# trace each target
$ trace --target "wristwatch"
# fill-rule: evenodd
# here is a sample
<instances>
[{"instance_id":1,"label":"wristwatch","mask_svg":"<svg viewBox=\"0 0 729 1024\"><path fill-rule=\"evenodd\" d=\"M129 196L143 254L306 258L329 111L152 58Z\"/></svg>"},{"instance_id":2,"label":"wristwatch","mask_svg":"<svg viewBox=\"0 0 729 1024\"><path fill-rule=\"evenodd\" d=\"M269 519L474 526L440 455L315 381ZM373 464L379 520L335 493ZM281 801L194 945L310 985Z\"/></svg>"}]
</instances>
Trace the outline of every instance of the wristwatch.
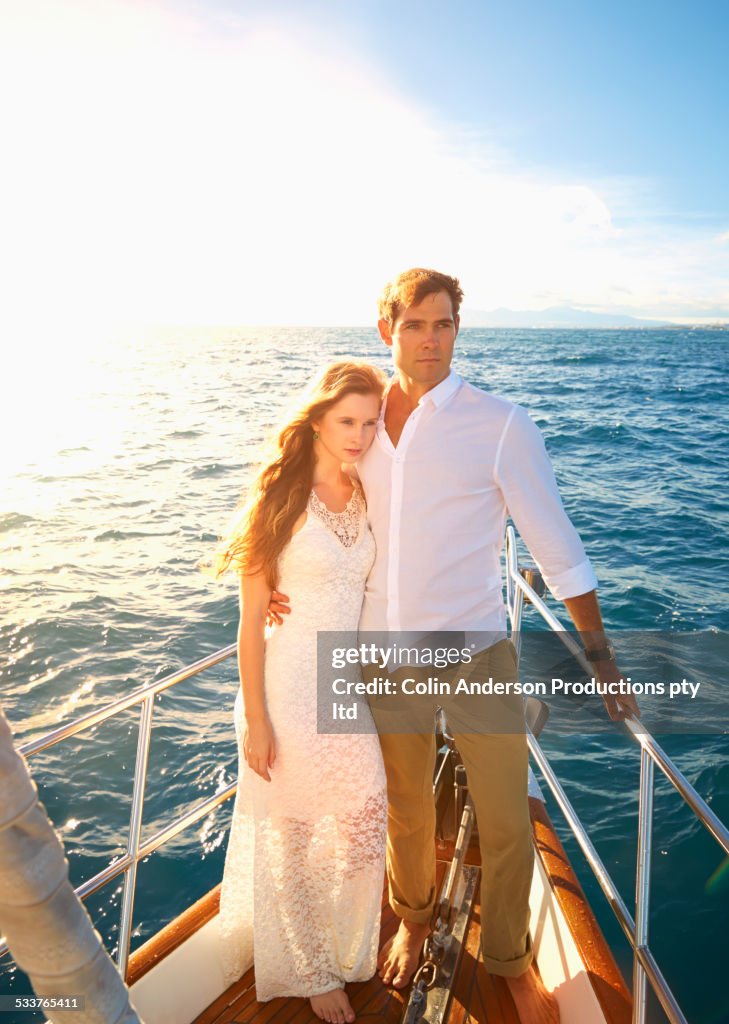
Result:
<instances>
[{"instance_id":1,"label":"wristwatch","mask_svg":"<svg viewBox=\"0 0 729 1024\"><path fill-rule=\"evenodd\" d=\"M604 646L590 650L585 650L584 653L586 659L591 662L615 661L615 650L611 641L607 640Z\"/></svg>"}]
</instances>

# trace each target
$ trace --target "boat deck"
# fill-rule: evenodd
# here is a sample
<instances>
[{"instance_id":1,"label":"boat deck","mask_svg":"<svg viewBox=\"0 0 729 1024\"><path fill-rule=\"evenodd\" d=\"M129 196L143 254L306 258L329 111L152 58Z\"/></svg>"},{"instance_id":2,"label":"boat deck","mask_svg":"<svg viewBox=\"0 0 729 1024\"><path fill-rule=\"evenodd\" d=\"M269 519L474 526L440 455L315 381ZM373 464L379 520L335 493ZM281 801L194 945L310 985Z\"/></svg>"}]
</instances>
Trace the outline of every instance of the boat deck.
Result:
<instances>
[{"instance_id":1,"label":"boat deck","mask_svg":"<svg viewBox=\"0 0 729 1024\"><path fill-rule=\"evenodd\" d=\"M466 934L463 953L450 1004L449 1024L521 1024L504 978L489 975L478 955L480 932L480 904L476 899ZM299 998L282 998L260 1003L256 998L253 968L227 990L195 1020L194 1024L298 1024L310 1024L319 1020L311 1010L308 1000ZM384 985L376 974L370 981L346 986L359 1024L396 1024L400 1021L409 990L397 991ZM380 949L395 932L399 922L389 905L385 885L380 936ZM438 859L437 866L439 887L445 873L448 861Z\"/></svg>"},{"instance_id":2,"label":"boat deck","mask_svg":"<svg viewBox=\"0 0 729 1024\"><path fill-rule=\"evenodd\" d=\"M564 1020L570 1024L631 1024L632 998L541 800L530 796L529 803L539 870L535 872L547 887L533 884L532 939L548 986L557 994ZM527 1024L519 1019L505 979L488 973L479 955L481 925L478 877L481 856L473 834L464 861L476 868L475 888L460 948L460 959L454 972L450 1000L441 1019L448 1024ZM131 955L127 980L131 987L141 984L145 1006L152 1011L174 984L175 971L186 970L194 978L198 955L205 957L209 970L220 970L215 949L207 946L206 938L187 961L180 961L165 974L165 969L199 931L202 936L219 911L219 884ZM185 1013L185 999L198 999L194 1006L201 1007L199 987L182 986L181 993L167 1001L163 1018L166 1023L175 1019L172 1003L179 1008L179 1018L198 1024L317 1024L307 998L280 998L261 1004L256 998L254 973L252 967L242 978L211 1001L191 1020L191 1005ZM377 975L367 982L346 986L359 1024L399 1024L410 993L385 986ZM437 840L435 850L439 891L454 853L454 841ZM380 949L397 930L398 920L388 904L386 885L383 886ZM565 931L553 930L560 915ZM145 976L150 974L151 984L144 988Z\"/></svg>"}]
</instances>

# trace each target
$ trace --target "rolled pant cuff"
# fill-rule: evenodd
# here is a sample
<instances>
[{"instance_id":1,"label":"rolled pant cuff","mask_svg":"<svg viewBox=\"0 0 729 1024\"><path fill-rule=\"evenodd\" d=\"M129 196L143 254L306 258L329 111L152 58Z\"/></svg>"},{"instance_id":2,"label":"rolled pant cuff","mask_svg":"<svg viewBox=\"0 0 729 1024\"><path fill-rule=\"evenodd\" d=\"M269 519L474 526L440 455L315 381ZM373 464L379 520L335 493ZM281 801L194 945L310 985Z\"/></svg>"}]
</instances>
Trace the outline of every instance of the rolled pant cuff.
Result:
<instances>
[{"instance_id":1,"label":"rolled pant cuff","mask_svg":"<svg viewBox=\"0 0 729 1024\"><path fill-rule=\"evenodd\" d=\"M430 923L433 914L434 904L424 909L415 910L397 901L394 897L390 897L389 902L392 909L396 916L409 922L419 924Z\"/></svg>"},{"instance_id":2,"label":"rolled pant cuff","mask_svg":"<svg viewBox=\"0 0 729 1024\"><path fill-rule=\"evenodd\" d=\"M504 977L517 977L523 974L529 967L533 959L533 955L531 946L524 955L514 959L506 961L499 960L483 955L484 964L490 974L498 975Z\"/></svg>"}]
</instances>

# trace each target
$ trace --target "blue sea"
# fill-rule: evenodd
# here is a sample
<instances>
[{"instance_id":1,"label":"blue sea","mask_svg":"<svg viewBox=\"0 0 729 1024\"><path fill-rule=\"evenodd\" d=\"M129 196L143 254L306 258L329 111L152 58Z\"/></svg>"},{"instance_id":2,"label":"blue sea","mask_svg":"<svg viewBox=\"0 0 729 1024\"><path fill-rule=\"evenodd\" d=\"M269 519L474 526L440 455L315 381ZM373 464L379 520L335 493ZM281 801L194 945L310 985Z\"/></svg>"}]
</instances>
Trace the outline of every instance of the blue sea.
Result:
<instances>
[{"instance_id":1,"label":"blue sea","mask_svg":"<svg viewBox=\"0 0 729 1024\"><path fill-rule=\"evenodd\" d=\"M60 369L50 404L31 402L14 441L7 438L0 515L0 640L3 708L23 742L234 642L237 624L236 580L216 582L199 572L258 460L260 446L293 391L322 363L352 354L388 367L389 355L372 328L288 328L170 330L88 347ZM729 333L716 330L498 330L470 328L460 334L454 368L474 384L525 405L544 433L565 502L598 574L603 613L609 630L724 631L729 625ZM661 776L656 789L650 946L692 1024L729 1022L729 995L725 981L729 911L729 863ZM125 850L139 712L133 711L31 761L43 800L66 845L73 881L78 884ZM233 781L236 770L232 709L238 683L232 660L163 694L156 702L143 833L150 836L186 807ZM622 732L551 736L548 725L542 743L629 907L634 906L638 750ZM221 879L231 802L139 866L133 949ZM725 734L665 736L664 747L719 816L729 822L729 740ZM628 981L632 960L621 933L550 797L548 807ZM87 907L111 950L116 945L121 884L92 897ZM7 959L0 966L0 992L29 992L28 981ZM652 1004L650 1020L664 1019Z\"/></svg>"}]
</instances>

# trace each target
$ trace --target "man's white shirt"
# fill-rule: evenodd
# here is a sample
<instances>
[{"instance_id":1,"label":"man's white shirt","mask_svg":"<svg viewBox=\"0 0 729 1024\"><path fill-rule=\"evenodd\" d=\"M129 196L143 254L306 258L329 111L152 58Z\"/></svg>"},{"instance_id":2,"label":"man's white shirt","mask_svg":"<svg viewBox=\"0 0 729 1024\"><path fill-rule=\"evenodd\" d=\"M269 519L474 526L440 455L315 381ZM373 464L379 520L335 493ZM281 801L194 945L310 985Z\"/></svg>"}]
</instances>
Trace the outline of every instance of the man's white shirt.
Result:
<instances>
[{"instance_id":1,"label":"man's white shirt","mask_svg":"<svg viewBox=\"0 0 729 1024\"><path fill-rule=\"evenodd\" d=\"M368 519L376 541L377 555L367 582L360 624L360 631L505 631L506 623L500 560L506 522L509 513L543 574L547 586L558 600L595 590L597 581L579 536L564 510L541 434L523 407L473 387L453 372L422 397L405 424L396 448L384 428L384 402L373 443L356 466L367 499Z\"/></svg>"}]
</instances>

